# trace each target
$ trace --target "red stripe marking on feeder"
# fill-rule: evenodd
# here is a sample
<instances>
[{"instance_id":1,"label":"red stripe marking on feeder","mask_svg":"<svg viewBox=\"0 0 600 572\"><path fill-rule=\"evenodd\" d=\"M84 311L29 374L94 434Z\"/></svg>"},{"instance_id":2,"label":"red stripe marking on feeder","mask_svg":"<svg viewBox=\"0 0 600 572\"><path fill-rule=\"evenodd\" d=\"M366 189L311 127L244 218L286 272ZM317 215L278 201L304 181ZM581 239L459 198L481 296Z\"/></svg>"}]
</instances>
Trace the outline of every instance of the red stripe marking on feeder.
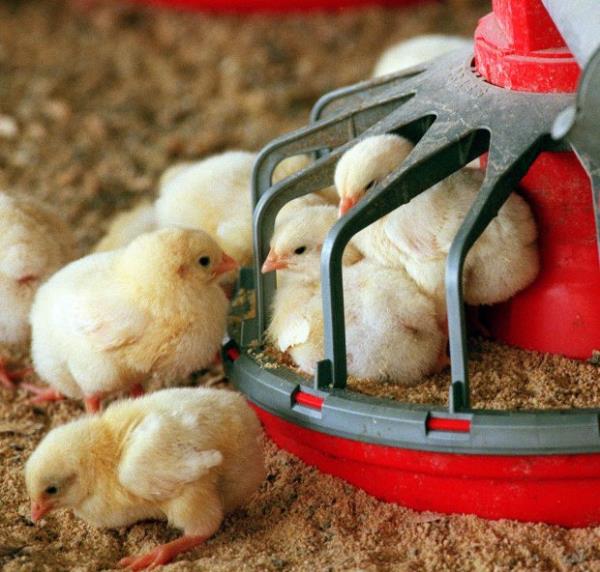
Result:
<instances>
[{"instance_id":1,"label":"red stripe marking on feeder","mask_svg":"<svg viewBox=\"0 0 600 572\"><path fill-rule=\"evenodd\" d=\"M427 431L435 431L452 432L469 433L471 429L471 421L466 419L461 419L439 418L429 417L426 422L426 427Z\"/></svg>"},{"instance_id":2,"label":"red stripe marking on feeder","mask_svg":"<svg viewBox=\"0 0 600 572\"><path fill-rule=\"evenodd\" d=\"M226 350L226 354L228 358L232 361L236 361L240 356L241 355L239 349L236 347L231 347Z\"/></svg>"},{"instance_id":3,"label":"red stripe marking on feeder","mask_svg":"<svg viewBox=\"0 0 600 572\"><path fill-rule=\"evenodd\" d=\"M325 399L302 391L298 391L294 396L294 400L296 404L305 406L310 408L315 409L321 410Z\"/></svg>"}]
</instances>

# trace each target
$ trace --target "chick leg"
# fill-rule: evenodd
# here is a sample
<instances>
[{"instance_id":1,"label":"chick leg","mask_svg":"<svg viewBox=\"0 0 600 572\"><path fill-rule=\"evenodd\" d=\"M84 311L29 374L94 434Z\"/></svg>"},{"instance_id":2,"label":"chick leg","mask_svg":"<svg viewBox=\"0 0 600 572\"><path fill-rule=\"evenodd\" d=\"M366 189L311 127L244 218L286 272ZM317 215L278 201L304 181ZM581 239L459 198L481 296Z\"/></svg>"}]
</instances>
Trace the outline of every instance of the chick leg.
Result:
<instances>
[{"instance_id":1,"label":"chick leg","mask_svg":"<svg viewBox=\"0 0 600 572\"><path fill-rule=\"evenodd\" d=\"M14 389L15 383L19 381L24 377L32 372L32 368L26 368L19 370L9 370L7 366L5 358L0 358L0 385L8 389Z\"/></svg>"},{"instance_id":2,"label":"chick leg","mask_svg":"<svg viewBox=\"0 0 600 572\"><path fill-rule=\"evenodd\" d=\"M86 412L91 413L95 413L101 410L102 400L104 393L96 393L91 395L84 397L84 403Z\"/></svg>"},{"instance_id":3,"label":"chick leg","mask_svg":"<svg viewBox=\"0 0 600 572\"><path fill-rule=\"evenodd\" d=\"M144 555L133 557L126 557L119 561L119 567L128 568L133 571L138 571L147 568L165 564L171 561L178 555L199 545L209 538L205 536L184 536L169 543L161 545Z\"/></svg>"},{"instance_id":4,"label":"chick leg","mask_svg":"<svg viewBox=\"0 0 600 572\"><path fill-rule=\"evenodd\" d=\"M130 396L134 398L140 397L144 395L145 391L142 385L140 384L134 384L131 388L129 392Z\"/></svg>"},{"instance_id":5,"label":"chick leg","mask_svg":"<svg viewBox=\"0 0 600 572\"><path fill-rule=\"evenodd\" d=\"M195 482L170 501L165 510L168 521L176 527L184 530L184 536L172 542L157 547L147 554L135 557L128 557L121 560L119 565L135 571L167 563L182 552L189 550L207 540L218 530L223 518L223 510L221 498L217 488L215 475L209 473Z\"/></svg>"},{"instance_id":6,"label":"chick leg","mask_svg":"<svg viewBox=\"0 0 600 572\"><path fill-rule=\"evenodd\" d=\"M45 388L41 387L28 383L24 383L19 386L25 389L36 396L29 401L32 403L43 403L47 402L60 401L65 399L65 397L57 391L51 388Z\"/></svg>"},{"instance_id":7,"label":"chick leg","mask_svg":"<svg viewBox=\"0 0 600 572\"><path fill-rule=\"evenodd\" d=\"M446 347L440 352L434 371L436 373L440 372L450 365L450 359L448 355Z\"/></svg>"}]
</instances>

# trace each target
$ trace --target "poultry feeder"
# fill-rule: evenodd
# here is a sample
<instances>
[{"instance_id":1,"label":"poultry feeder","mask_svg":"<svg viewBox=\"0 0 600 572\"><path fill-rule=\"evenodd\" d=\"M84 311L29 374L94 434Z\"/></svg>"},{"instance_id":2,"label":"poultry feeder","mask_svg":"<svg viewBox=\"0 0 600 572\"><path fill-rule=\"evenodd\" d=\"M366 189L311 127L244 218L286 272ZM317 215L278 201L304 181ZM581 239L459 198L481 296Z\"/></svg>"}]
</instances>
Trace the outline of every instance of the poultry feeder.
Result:
<instances>
[{"instance_id":1,"label":"poultry feeder","mask_svg":"<svg viewBox=\"0 0 600 572\"><path fill-rule=\"evenodd\" d=\"M493 12L481 20L475 34L475 53L456 52L403 72L341 89L324 96L315 105L309 126L271 142L258 156L253 179L255 263L241 275L240 285L249 295L238 303L223 354L228 375L253 404L270 436L278 445L325 472L336 475L382 499L417 509L578 526L600 524L600 409L507 411L474 409L470 403L465 322L461 276L467 252L517 185L536 213L543 269L534 285L490 313L490 327L497 338L527 348L585 359L600 346L600 274L594 213L600 187L600 6L593 0L570 2L551 0L493 0ZM345 388L347 376L341 263L344 247L354 234L484 153L486 169L485 181L452 244L447 261L446 282L451 370L448 408L403 403L360 395ZM331 185L338 158L361 137L389 132L398 133L417 142L410 156L332 227L323 246L321 264L325 349L312 383L287 368L261 362L260 350L275 285L274 276L259 273L268 252L276 214L287 201ZM284 157L314 152L314 163L275 185L270 184L273 169Z\"/></svg>"}]
</instances>

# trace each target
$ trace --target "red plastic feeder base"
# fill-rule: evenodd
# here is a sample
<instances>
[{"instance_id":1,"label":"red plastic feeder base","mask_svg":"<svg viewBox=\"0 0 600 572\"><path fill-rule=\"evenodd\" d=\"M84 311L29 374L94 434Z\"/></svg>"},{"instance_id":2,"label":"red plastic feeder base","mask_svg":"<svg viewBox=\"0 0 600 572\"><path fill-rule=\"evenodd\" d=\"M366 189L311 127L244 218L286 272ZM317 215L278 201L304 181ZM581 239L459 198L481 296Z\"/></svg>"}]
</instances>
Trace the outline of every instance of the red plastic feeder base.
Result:
<instances>
[{"instance_id":1,"label":"red plastic feeder base","mask_svg":"<svg viewBox=\"0 0 600 572\"><path fill-rule=\"evenodd\" d=\"M256 11L283 12L313 10L328 10L342 8L349 8L370 5L399 6L420 3L432 0L288 0L178 0L133 0L133 1L161 7L188 10L211 10L229 12L247 12Z\"/></svg>"},{"instance_id":2,"label":"red plastic feeder base","mask_svg":"<svg viewBox=\"0 0 600 572\"><path fill-rule=\"evenodd\" d=\"M288 422L253 405L269 435L277 445L324 472L339 477L384 501L394 502L413 509L450 513L472 514L489 519L510 519L528 522L542 522L570 527L582 527L600 524L600 454L516 456L469 455L408 450L345 439L310 430Z\"/></svg>"}]
</instances>

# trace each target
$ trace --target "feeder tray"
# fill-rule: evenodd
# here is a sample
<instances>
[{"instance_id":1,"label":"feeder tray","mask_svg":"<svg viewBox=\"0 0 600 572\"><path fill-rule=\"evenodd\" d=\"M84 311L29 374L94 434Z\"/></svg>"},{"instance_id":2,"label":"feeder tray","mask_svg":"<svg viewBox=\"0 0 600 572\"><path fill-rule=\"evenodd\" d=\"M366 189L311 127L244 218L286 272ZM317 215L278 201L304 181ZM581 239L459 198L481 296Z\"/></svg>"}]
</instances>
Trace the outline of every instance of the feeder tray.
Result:
<instances>
[{"instance_id":1,"label":"feeder tray","mask_svg":"<svg viewBox=\"0 0 600 572\"><path fill-rule=\"evenodd\" d=\"M380 498L417 509L579 526L600 523L600 410L492 411L471 409L462 280L466 254L540 155L575 150L592 178L596 206L600 189L600 51L590 52L590 43L583 42L584 49L578 51L586 65L577 98L571 93L539 93L510 90L487 82L473 65L473 54L461 50L396 75L354 85L324 96L313 108L310 126L273 141L258 156L253 179L255 264L241 274L240 287L255 295L255 313L248 303L235 306L229 342L223 349L227 374L255 407L269 434L278 445L325 471L341 477ZM363 396L345 389L347 379L342 277L342 253L353 235L483 154L488 153L485 181L452 244L447 260L446 285L452 380L448 408L416 405ZM387 133L401 134L417 144L407 159L331 229L324 244L321 261L325 354L311 383L284 366L264 366L259 355L275 286L275 276L261 274L260 268L268 252L277 213L288 201L333 184L334 169L341 155L363 137ZM314 164L272 186L272 171L283 158L304 153L315 153ZM540 4L532 1L511 2L515 5ZM548 0L545 5L551 8L561 2ZM598 7L588 9L599 17Z\"/></svg>"}]
</instances>

